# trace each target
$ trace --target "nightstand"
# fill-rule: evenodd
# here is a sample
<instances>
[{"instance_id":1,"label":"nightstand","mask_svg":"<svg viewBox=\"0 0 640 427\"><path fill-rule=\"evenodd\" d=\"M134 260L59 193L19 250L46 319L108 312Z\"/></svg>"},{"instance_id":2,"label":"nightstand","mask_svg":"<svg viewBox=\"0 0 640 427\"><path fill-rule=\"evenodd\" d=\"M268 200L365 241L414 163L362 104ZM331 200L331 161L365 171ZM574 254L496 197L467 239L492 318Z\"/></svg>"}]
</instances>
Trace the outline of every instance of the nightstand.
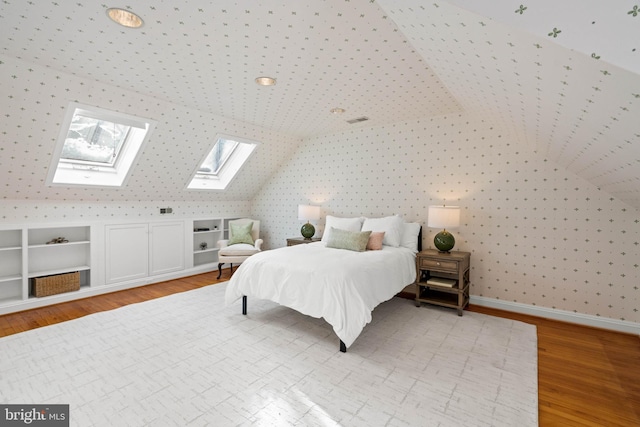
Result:
<instances>
[{"instance_id":1,"label":"nightstand","mask_svg":"<svg viewBox=\"0 0 640 427\"><path fill-rule=\"evenodd\" d=\"M316 238L306 239L302 237L295 237L293 238L287 238L286 240L287 242L287 246L292 246L300 244L305 244L315 242L317 242L321 240L321 238Z\"/></svg>"},{"instance_id":2,"label":"nightstand","mask_svg":"<svg viewBox=\"0 0 640 427\"><path fill-rule=\"evenodd\" d=\"M428 249L418 253L416 259L417 272L416 283L416 306L426 303L457 309L458 315L462 316L463 310L469 303L470 273L470 253L457 251L449 253L444 253L434 249Z\"/></svg>"}]
</instances>

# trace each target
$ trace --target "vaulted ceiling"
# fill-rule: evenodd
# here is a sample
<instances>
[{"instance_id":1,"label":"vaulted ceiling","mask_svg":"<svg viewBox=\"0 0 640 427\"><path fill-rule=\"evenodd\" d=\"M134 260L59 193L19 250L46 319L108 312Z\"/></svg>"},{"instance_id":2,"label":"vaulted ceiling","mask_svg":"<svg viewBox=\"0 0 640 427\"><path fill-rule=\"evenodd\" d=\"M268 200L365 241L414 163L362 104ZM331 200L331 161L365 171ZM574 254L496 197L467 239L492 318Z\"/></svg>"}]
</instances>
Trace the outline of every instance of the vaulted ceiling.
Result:
<instances>
[{"instance_id":1,"label":"vaulted ceiling","mask_svg":"<svg viewBox=\"0 0 640 427\"><path fill-rule=\"evenodd\" d=\"M599 0L558 2L541 0L529 4L507 0L492 1L342 0L253 1L249 2L196 0L180 2L149 0L136 1L131 7L145 22L141 29L124 29L106 18L106 9L113 5L83 2L5 0L0 5L1 55L51 70L52 74L67 76L113 88L163 103L224 118L271 132L273 141L289 136L286 147L273 142L273 152L285 156L295 147L290 142L350 129L347 120L365 116L370 120L355 126L373 126L448 114L474 114L509 129L514 140L587 180L635 208L640 209L640 51L640 11L636 1L617 2L604 8ZM11 153L13 163L50 157L51 148L35 143ZM1 75L0 101L4 110L15 108L18 90L6 73ZM263 161L264 173L250 175L258 182L279 166L277 160ZM276 77L276 86L260 88L253 80L260 76ZM0 126L9 129L16 115L4 114ZM188 165L202 156L195 151L192 158L181 159ZM341 115L329 113L335 106L347 110ZM250 196L256 187L249 187L240 197ZM22 130L34 120L23 119ZM178 131L160 128L158 133ZM191 170L177 172L187 177Z\"/></svg>"}]
</instances>

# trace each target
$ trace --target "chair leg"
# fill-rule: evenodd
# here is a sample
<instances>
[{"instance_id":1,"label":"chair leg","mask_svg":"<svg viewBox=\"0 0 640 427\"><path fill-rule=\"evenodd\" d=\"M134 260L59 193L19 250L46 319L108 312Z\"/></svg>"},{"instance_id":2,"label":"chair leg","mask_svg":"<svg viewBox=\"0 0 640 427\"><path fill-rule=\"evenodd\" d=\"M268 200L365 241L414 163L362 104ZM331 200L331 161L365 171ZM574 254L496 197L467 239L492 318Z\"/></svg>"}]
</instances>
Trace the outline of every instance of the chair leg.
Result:
<instances>
[{"instance_id":1,"label":"chair leg","mask_svg":"<svg viewBox=\"0 0 640 427\"><path fill-rule=\"evenodd\" d=\"M218 265L218 269L219 273L217 277L217 279L221 279L220 278L222 274L222 268L221 268L224 263L219 263Z\"/></svg>"}]
</instances>

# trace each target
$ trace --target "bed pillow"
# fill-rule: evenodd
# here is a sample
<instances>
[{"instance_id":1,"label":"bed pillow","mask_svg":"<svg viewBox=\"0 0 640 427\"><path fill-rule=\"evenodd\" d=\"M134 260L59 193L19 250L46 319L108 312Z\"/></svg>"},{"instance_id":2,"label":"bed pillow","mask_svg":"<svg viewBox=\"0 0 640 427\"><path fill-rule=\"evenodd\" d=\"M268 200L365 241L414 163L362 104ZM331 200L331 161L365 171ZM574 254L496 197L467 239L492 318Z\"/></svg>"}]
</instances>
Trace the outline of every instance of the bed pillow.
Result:
<instances>
[{"instance_id":1,"label":"bed pillow","mask_svg":"<svg viewBox=\"0 0 640 427\"><path fill-rule=\"evenodd\" d=\"M362 218L359 217L355 218L341 218L328 215L326 217L324 232L321 241L326 244L330 237L330 231L332 227L338 229L350 231L361 231L362 222Z\"/></svg>"},{"instance_id":2,"label":"bed pillow","mask_svg":"<svg viewBox=\"0 0 640 427\"><path fill-rule=\"evenodd\" d=\"M350 231L334 228L330 228L330 236L326 244L327 248L335 248L361 252L365 251L370 237L371 231L366 231L362 232Z\"/></svg>"},{"instance_id":3,"label":"bed pillow","mask_svg":"<svg viewBox=\"0 0 640 427\"><path fill-rule=\"evenodd\" d=\"M371 232L366 248L366 250L381 250L383 245L383 240L385 232Z\"/></svg>"},{"instance_id":4,"label":"bed pillow","mask_svg":"<svg viewBox=\"0 0 640 427\"><path fill-rule=\"evenodd\" d=\"M248 222L250 223L240 225L231 223L230 226L231 236L228 243L228 246L244 243L247 244L254 245L254 241L251 235L251 233L253 226L253 222Z\"/></svg>"},{"instance_id":5,"label":"bed pillow","mask_svg":"<svg viewBox=\"0 0 640 427\"><path fill-rule=\"evenodd\" d=\"M405 247L415 252L419 251L418 250L418 238L421 227L420 223L403 223L402 232L402 237L400 246Z\"/></svg>"},{"instance_id":6,"label":"bed pillow","mask_svg":"<svg viewBox=\"0 0 640 427\"><path fill-rule=\"evenodd\" d=\"M365 218L364 222L362 226L362 231L368 231L385 232L383 240L384 245L395 247L399 247L401 242L402 234L403 219L397 215L381 218Z\"/></svg>"}]
</instances>

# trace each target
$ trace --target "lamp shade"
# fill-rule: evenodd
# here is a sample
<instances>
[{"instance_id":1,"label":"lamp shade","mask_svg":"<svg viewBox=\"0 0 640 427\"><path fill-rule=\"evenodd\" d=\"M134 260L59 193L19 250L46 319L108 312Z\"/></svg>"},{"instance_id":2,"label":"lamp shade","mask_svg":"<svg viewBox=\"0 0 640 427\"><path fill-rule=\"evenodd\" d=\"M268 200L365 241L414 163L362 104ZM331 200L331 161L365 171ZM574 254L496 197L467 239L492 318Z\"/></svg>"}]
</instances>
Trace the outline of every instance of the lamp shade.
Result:
<instances>
[{"instance_id":1,"label":"lamp shade","mask_svg":"<svg viewBox=\"0 0 640 427\"><path fill-rule=\"evenodd\" d=\"M460 210L459 206L429 206L428 217L428 227L433 228L449 229L458 227L460 224Z\"/></svg>"},{"instance_id":2,"label":"lamp shade","mask_svg":"<svg viewBox=\"0 0 640 427\"><path fill-rule=\"evenodd\" d=\"M298 205L298 219L306 221L314 220L316 221L320 219L320 206L302 205Z\"/></svg>"}]
</instances>

